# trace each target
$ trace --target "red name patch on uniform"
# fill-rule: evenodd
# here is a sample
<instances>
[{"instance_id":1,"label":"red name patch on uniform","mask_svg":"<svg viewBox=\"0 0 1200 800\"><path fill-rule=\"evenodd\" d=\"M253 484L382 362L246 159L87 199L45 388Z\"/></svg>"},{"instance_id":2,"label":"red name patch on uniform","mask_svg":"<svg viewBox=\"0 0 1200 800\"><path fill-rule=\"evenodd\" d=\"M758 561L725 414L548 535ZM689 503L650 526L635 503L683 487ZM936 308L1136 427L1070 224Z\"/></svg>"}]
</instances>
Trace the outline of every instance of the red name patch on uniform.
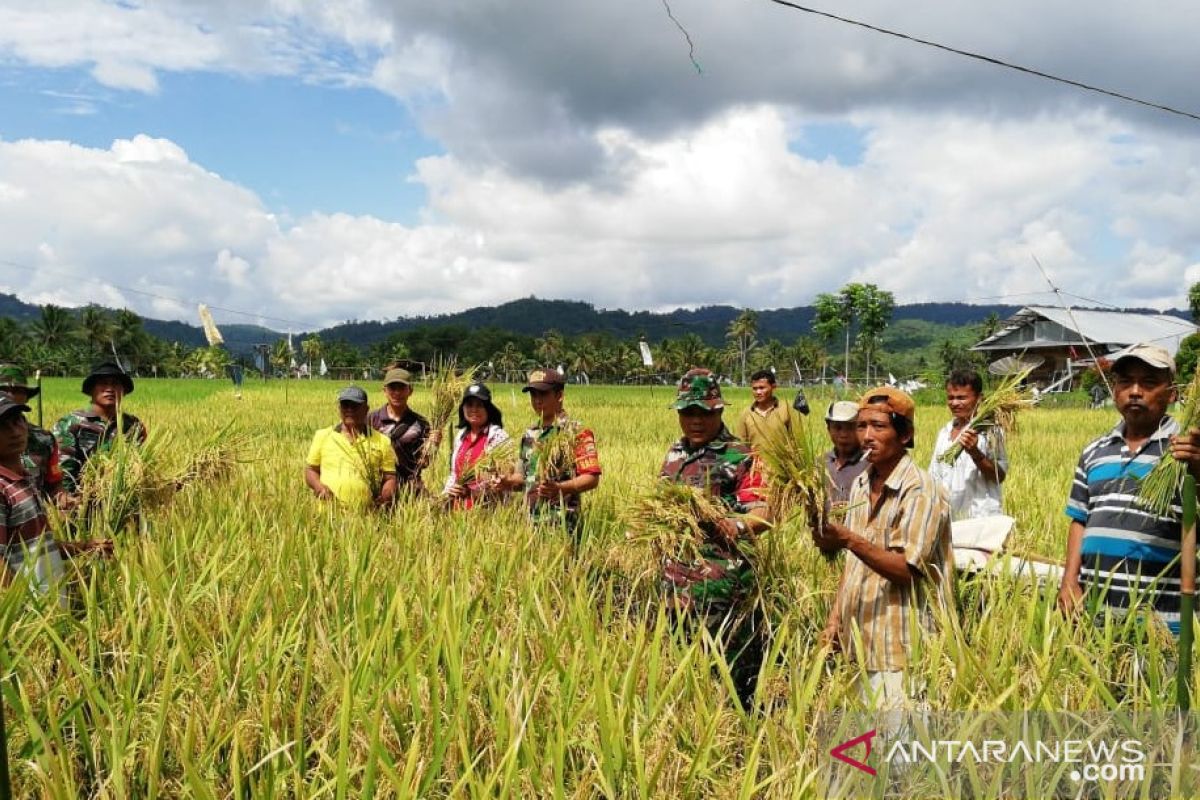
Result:
<instances>
[{"instance_id":1,"label":"red name patch on uniform","mask_svg":"<svg viewBox=\"0 0 1200 800\"><path fill-rule=\"evenodd\" d=\"M593 432L586 429L576 435L574 453L575 466L577 474L602 474Z\"/></svg>"}]
</instances>

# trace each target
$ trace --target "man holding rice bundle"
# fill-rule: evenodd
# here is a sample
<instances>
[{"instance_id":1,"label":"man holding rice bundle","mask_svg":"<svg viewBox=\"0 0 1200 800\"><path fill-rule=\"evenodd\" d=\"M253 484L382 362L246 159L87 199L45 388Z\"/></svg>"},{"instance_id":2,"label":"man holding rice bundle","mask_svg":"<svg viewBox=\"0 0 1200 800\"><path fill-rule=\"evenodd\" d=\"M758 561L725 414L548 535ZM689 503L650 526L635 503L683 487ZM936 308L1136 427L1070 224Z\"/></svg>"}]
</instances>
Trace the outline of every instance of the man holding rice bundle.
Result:
<instances>
[{"instance_id":1,"label":"man holding rice bundle","mask_svg":"<svg viewBox=\"0 0 1200 800\"><path fill-rule=\"evenodd\" d=\"M45 508L36 484L36 477L26 471L23 457L26 451L29 427L24 416L31 408L5 394L0 394L0 547L4 556L0 566L0 586L6 586L19 574L23 574L33 586L44 592L52 589L54 584L63 577L63 558L89 552L111 554L112 542L108 540L92 542L55 542L50 536Z\"/></svg>"},{"instance_id":2,"label":"man holding rice bundle","mask_svg":"<svg viewBox=\"0 0 1200 800\"><path fill-rule=\"evenodd\" d=\"M755 535L770 526L767 504L762 494L762 474L753 468L754 461L750 446L736 439L723 424L723 400L717 378L707 369L692 369L682 377L674 404L683 436L670 447L660 470L661 478L695 487L711 494L728 510L728 516L711 525L697 562L685 563L669 558L664 561L663 584L674 612L699 618L713 636L723 641L726 657L742 704L746 707L753 695L763 652L763 631L753 605L754 573L742 549L753 544Z\"/></svg>"},{"instance_id":3,"label":"man holding rice bundle","mask_svg":"<svg viewBox=\"0 0 1200 800\"><path fill-rule=\"evenodd\" d=\"M1114 615L1122 616L1137 605L1151 610L1175 635L1179 635L1181 522L1182 498L1177 488L1166 499L1165 508L1152 508L1138 501L1139 484L1163 459L1172 458L1185 465L1192 475L1200 479L1200 430L1192 429L1182 435L1179 423L1166 412L1177 398L1174 360L1165 348L1150 344L1139 344L1130 348L1112 364L1114 402L1122 420L1113 430L1084 447L1076 469L1066 511L1070 519L1065 570L1060 584L1059 605L1066 612L1078 611L1086 597Z\"/></svg>"},{"instance_id":4,"label":"man holding rice bundle","mask_svg":"<svg viewBox=\"0 0 1200 800\"><path fill-rule=\"evenodd\" d=\"M308 454L304 474L306 483L319 500L333 499L353 507L384 506L391 502L396 492L396 457L389 439L371 427L367 420L369 410L367 394L361 387L351 386L341 390L337 397L341 423L315 432Z\"/></svg>"},{"instance_id":5,"label":"man holding rice bundle","mask_svg":"<svg viewBox=\"0 0 1200 800\"><path fill-rule=\"evenodd\" d=\"M533 411L539 415L539 421L525 431L520 442L518 471L504 480L503 485L508 489L524 489L529 513L535 522L560 525L573 535L577 533L581 506L581 495L598 487L602 473L593 432L568 416L563 409L565 378L555 369L538 369L531 372L522 391L529 394Z\"/></svg>"},{"instance_id":6,"label":"man holding rice bundle","mask_svg":"<svg viewBox=\"0 0 1200 800\"><path fill-rule=\"evenodd\" d=\"M934 629L934 607L952 609L953 558L951 551L950 512L944 491L906 452L913 447L915 408L912 398L895 387L881 386L867 392L858 403L857 430L869 467L854 483L844 525L828 520L813 520L813 541L824 551L847 549L848 555L823 637L826 643L858 661L864 670L862 690L866 702L889 711L905 706L909 700L907 673L915 644L914 636Z\"/></svg>"},{"instance_id":7,"label":"man holding rice bundle","mask_svg":"<svg viewBox=\"0 0 1200 800\"><path fill-rule=\"evenodd\" d=\"M1002 514L1001 485L1007 475L1008 467L1004 429L999 425L991 425L985 431L971 426L983 395L983 381L975 370L954 370L948 377L945 387L948 409L953 417L938 433L929 470L930 475L947 489L953 520L978 519ZM951 464L947 454L957 445L961 450Z\"/></svg>"},{"instance_id":8,"label":"man holding rice bundle","mask_svg":"<svg viewBox=\"0 0 1200 800\"><path fill-rule=\"evenodd\" d=\"M122 410L123 399L134 392L134 380L117 362L104 362L94 367L82 383L82 393L90 397L90 406L70 412L59 420L51 431L59 446L64 490L75 497L82 491L81 481L85 464L95 453L107 450L118 435L123 435L130 441L140 445L145 443L148 433L144 424L137 417Z\"/></svg>"},{"instance_id":9,"label":"man holding rice bundle","mask_svg":"<svg viewBox=\"0 0 1200 800\"><path fill-rule=\"evenodd\" d=\"M38 425L26 420L28 431L28 446L22 458L26 473L34 478L39 493L51 502L67 504L69 495L61 491L63 478L58 445L52 434ZM29 384L23 370L13 364L1 364L0 369L0 394L7 395L19 405L27 405L30 399L40 394L40 387Z\"/></svg>"},{"instance_id":10,"label":"man holding rice bundle","mask_svg":"<svg viewBox=\"0 0 1200 800\"><path fill-rule=\"evenodd\" d=\"M425 490L420 475L427 464L423 453L427 440L436 442L430 445L436 451L436 443L441 441L441 431L431 430L428 420L410 407L409 402L413 392L412 375L408 370L398 367L392 367L385 373L383 386L386 402L369 415L369 425L390 440L395 456L397 489L418 492Z\"/></svg>"}]
</instances>

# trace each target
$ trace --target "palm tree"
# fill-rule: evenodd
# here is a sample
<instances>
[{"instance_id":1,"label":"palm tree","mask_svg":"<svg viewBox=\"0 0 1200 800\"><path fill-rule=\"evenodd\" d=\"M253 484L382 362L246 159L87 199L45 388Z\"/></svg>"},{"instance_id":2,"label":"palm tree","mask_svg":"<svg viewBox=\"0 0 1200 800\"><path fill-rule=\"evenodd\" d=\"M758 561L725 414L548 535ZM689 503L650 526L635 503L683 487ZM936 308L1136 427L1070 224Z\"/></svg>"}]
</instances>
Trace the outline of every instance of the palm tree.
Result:
<instances>
[{"instance_id":1,"label":"palm tree","mask_svg":"<svg viewBox=\"0 0 1200 800\"><path fill-rule=\"evenodd\" d=\"M315 368L315 365L321 358L323 344L318 333L313 333L305 338L301 343L301 350L309 367L310 375Z\"/></svg>"},{"instance_id":2,"label":"palm tree","mask_svg":"<svg viewBox=\"0 0 1200 800\"><path fill-rule=\"evenodd\" d=\"M49 304L42 307L39 319L33 323L33 332L43 345L53 350L65 346L69 341L75 329L75 322L68 310L59 306Z\"/></svg>"},{"instance_id":3,"label":"palm tree","mask_svg":"<svg viewBox=\"0 0 1200 800\"><path fill-rule=\"evenodd\" d=\"M746 366L749 353L757 344L754 338L757 332L758 318L757 312L749 309L744 309L739 315L729 326L727 330L727 337L736 351L738 365L740 366L741 380L742 385L746 385Z\"/></svg>"},{"instance_id":4,"label":"palm tree","mask_svg":"<svg viewBox=\"0 0 1200 800\"><path fill-rule=\"evenodd\" d=\"M25 332L17 322L9 317L0 318L0 360L11 362L18 361L26 339Z\"/></svg>"},{"instance_id":5,"label":"palm tree","mask_svg":"<svg viewBox=\"0 0 1200 800\"><path fill-rule=\"evenodd\" d=\"M511 375L521 369L523 355L512 340L505 342L501 350L494 354L492 360L495 368L502 376L505 383L511 382Z\"/></svg>"},{"instance_id":6,"label":"palm tree","mask_svg":"<svg viewBox=\"0 0 1200 800\"><path fill-rule=\"evenodd\" d=\"M562 360L564 353L564 344L562 335L556 329L550 329L537 343L535 349L535 356L541 361L542 365L553 368Z\"/></svg>"},{"instance_id":7,"label":"palm tree","mask_svg":"<svg viewBox=\"0 0 1200 800\"><path fill-rule=\"evenodd\" d=\"M98 355L109 350L115 335L115 327L112 320L106 310L97 306L89 306L84 308L79 318L79 325L78 334L81 339L91 350L93 355Z\"/></svg>"}]
</instances>

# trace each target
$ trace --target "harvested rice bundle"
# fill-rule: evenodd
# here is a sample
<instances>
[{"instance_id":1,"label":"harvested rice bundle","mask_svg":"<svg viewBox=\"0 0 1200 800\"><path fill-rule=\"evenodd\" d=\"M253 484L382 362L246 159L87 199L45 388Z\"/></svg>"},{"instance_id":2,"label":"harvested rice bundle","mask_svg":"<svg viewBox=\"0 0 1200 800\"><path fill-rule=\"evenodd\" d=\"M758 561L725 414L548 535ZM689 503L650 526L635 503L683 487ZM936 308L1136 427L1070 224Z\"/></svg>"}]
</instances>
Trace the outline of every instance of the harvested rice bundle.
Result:
<instances>
[{"instance_id":1,"label":"harvested rice bundle","mask_svg":"<svg viewBox=\"0 0 1200 800\"><path fill-rule=\"evenodd\" d=\"M827 508L828 479L823 460L823 446L804 422L800 421L793 429L777 429L764 436L756 453L766 486L766 495L773 518L779 525L803 510L810 518L819 517Z\"/></svg>"},{"instance_id":2,"label":"harvested rice bundle","mask_svg":"<svg viewBox=\"0 0 1200 800\"><path fill-rule=\"evenodd\" d=\"M226 476L235 465L250 462L247 455L255 438L242 431L234 431L234 424L230 422L211 435L188 455L186 463L174 478L175 485L181 489L190 484L217 480Z\"/></svg>"},{"instance_id":3,"label":"harvested rice bundle","mask_svg":"<svg viewBox=\"0 0 1200 800\"><path fill-rule=\"evenodd\" d=\"M93 453L84 466L81 477L80 508L85 510L88 523L99 528L105 536L136 523L144 508L166 503L176 491L171 471L167 469L165 454L171 443L169 434L156 430L140 445L131 442L122 435L115 437L108 448Z\"/></svg>"},{"instance_id":4,"label":"harvested rice bundle","mask_svg":"<svg viewBox=\"0 0 1200 800\"><path fill-rule=\"evenodd\" d=\"M508 440L484 452L479 459L463 468L457 478L459 485L466 486L477 481L485 481L495 478L512 474L515 469L517 458L517 443L513 440Z\"/></svg>"},{"instance_id":5,"label":"harvested rice bundle","mask_svg":"<svg viewBox=\"0 0 1200 800\"><path fill-rule=\"evenodd\" d=\"M454 416L465 390L472 380L474 368L459 373L456 360L452 358L437 367L429 383L429 393L431 400L431 407L429 415L430 430L444 432ZM421 462L426 465L431 464L440 447L440 439L428 437L421 449Z\"/></svg>"},{"instance_id":6,"label":"harvested rice bundle","mask_svg":"<svg viewBox=\"0 0 1200 800\"><path fill-rule=\"evenodd\" d=\"M551 430L540 437L534 444L533 451L535 462L535 475L537 483L562 480L564 475L574 476L576 440L580 430L579 423L568 421L557 425Z\"/></svg>"},{"instance_id":7,"label":"harvested rice bundle","mask_svg":"<svg viewBox=\"0 0 1200 800\"><path fill-rule=\"evenodd\" d=\"M658 560L668 558L687 563L700 560L702 548L716 524L729 514L724 506L709 494L689 485L659 479L631 509L627 518L627 538L632 544L649 544Z\"/></svg>"},{"instance_id":8,"label":"harvested rice bundle","mask_svg":"<svg viewBox=\"0 0 1200 800\"><path fill-rule=\"evenodd\" d=\"M1030 391L1021 388L1021 384L1029 374L1031 367L1006 377L995 387L983 395L966 427L977 430L999 427L1007 433L1015 429L1017 412L1032 406L1035 402ZM952 465L964 451L962 445L957 439L938 460Z\"/></svg>"},{"instance_id":9,"label":"harvested rice bundle","mask_svg":"<svg viewBox=\"0 0 1200 800\"><path fill-rule=\"evenodd\" d=\"M1181 491L1187 474L1187 466L1166 453L1141 481L1136 497L1136 503L1155 515L1175 518L1179 516L1174 506L1174 501ZM1200 426L1200 370L1197 371L1179 403L1177 410L1173 416L1180 426L1180 431L1184 433Z\"/></svg>"}]
</instances>

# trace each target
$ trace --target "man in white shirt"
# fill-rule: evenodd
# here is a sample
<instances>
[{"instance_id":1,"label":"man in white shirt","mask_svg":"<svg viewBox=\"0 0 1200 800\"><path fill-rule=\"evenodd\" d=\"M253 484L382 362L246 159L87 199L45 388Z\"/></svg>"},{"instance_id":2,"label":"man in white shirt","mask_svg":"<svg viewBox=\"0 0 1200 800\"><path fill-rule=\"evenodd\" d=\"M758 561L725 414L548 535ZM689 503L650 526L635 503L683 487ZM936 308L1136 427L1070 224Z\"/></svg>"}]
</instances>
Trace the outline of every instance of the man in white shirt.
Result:
<instances>
[{"instance_id":1,"label":"man in white shirt","mask_svg":"<svg viewBox=\"0 0 1200 800\"><path fill-rule=\"evenodd\" d=\"M982 396L983 381L977 372L969 370L955 370L949 377L946 384L947 405L953 417L938 433L929 470L930 475L947 490L953 520L973 519L1001 515L1001 485L1006 476L1008 465L1003 430L996 426L977 431L969 424ZM962 452L952 464L946 464L942 457L956 441L962 445Z\"/></svg>"}]
</instances>

